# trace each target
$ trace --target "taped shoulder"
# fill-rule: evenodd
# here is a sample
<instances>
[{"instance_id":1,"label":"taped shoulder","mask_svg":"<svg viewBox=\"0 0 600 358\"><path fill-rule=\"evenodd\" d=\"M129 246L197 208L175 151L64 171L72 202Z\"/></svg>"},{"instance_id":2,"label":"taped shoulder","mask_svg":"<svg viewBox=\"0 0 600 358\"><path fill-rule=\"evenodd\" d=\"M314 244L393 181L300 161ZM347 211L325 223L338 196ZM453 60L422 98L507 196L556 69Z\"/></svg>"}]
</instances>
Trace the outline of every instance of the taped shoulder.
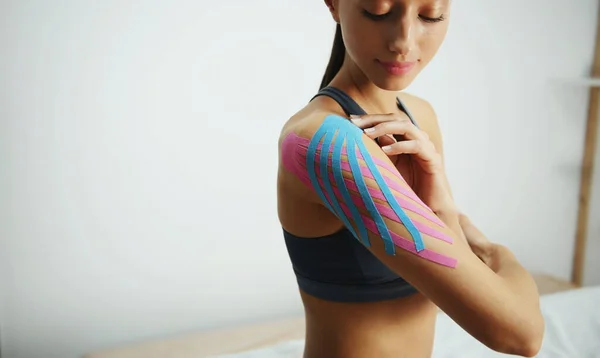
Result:
<instances>
[{"instance_id":1,"label":"taped shoulder","mask_svg":"<svg viewBox=\"0 0 600 358\"><path fill-rule=\"evenodd\" d=\"M451 267L456 266L456 260L428 248L426 242L432 240L440 240L446 243L452 243L453 239L445 225L415 194L386 155L373 140L363 134L362 130L347 119L336 115L327 115L322 120L311 123L285 137L282 144L282 153L285 167L295 174L304 184L313 189L327 208L352 232L353 236L367 247L382 245L387 255L396 255L397 247L434 262Z\"/></svg>"}]
</instances>

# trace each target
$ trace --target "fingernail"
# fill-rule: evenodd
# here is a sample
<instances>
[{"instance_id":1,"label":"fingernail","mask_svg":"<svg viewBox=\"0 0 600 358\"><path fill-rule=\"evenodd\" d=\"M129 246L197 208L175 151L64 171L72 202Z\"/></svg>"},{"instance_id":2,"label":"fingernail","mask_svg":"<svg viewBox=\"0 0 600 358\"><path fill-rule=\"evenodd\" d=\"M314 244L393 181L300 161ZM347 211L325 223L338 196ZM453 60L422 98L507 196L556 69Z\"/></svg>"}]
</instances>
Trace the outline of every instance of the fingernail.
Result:
<instances>
[{"instance_id":1,"label":"fingernail","mask_svg":"<svg viewBox=\"0 0 600 358\"><path fill-rule=\"evenodd\" d=\"M350 115L350 120L354 122L358 122L362 120L361 119L359 116L355 115Z\"/></svg>"},{"instance_id":2,"label":"fingernail","mask_svg":"<svg viewBox=\"0 0 600 358\"><path fill-rule=\"evenodd\" d=\"M391 149L391 146L386 146L382 147L382 150L387 152L388 151L392 150Z\"/></svg>"},{"instance_id":3,"label":"fingernail","mask_svg":"<svg viewBox=\"0 0 600 358\"><path fill-rule=\"evenodd\" d=\"M367 128L363 130L365 131L363 132L369 133L374 132L375 129L373 128Z\"/></svg>"}]
</instances>

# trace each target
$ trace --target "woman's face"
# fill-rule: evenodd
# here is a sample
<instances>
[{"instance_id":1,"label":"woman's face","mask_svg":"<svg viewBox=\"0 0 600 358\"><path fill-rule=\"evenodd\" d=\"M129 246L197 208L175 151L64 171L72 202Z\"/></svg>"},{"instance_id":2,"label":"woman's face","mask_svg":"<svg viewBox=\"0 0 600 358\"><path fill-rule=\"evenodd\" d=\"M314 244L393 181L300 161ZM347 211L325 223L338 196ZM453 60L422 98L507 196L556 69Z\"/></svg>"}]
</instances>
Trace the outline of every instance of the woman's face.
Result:
<instances>
[{"instance_id":1,"label":"woman's face","mask_svg":"<svg viewBox=\"0 0 600 358\"><path fill-rule=\"evenodd\" d=\"M407 87L421 70L429 63L440 47L447 32L450 7L450 0L325 0L334 18L341 27L347 54L365 76L377 86L385 90L398 91Z\"/></svg>"}]
</instances>

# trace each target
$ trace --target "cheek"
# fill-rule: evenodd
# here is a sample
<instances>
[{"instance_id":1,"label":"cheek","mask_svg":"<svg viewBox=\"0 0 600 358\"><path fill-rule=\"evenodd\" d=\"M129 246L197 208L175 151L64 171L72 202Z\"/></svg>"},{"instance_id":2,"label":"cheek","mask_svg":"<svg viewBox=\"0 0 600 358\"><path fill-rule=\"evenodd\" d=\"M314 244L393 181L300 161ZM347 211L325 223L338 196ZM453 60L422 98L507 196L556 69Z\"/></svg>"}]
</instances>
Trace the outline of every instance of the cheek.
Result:
<instances>
[{"instance_id":1,"label":"cheek","mask_svg":"<svg viewBox=\"0 0 600 358\"><path fill-rule=\"evenodd\" d=\"M359 63L363 63L366 61L372 61L380 53L382 48L386 48L383 42L383 36L376 31L364 27L360 28L349 28L345 40L345 44L348 52L355 62Z\"/></svg>"},{"instance_id":2,"label":"cheek","mask_svg":"<svg viewBox=\"0 0 600 358\"><path fill-rule=\"evenodd\" d=\"M424 28L421 32L418 40L418 44L422 57L422 61L428 62L436 53L442 44L445 37L446 32L446 28L438 27L440 28Z\"/></svg>"},{"instance_id":3,"label":"cheek","mask_svg":"<svg viewBox=\"0 0 600 358\"><path fill-rule=\"evenodd\" d=\"M344 36L344 40L347 51L354 60L358 62L364 61L366 57L372 57L381 49L383 37L378 31L377 26L361 17L361 15L353 14L346 17L348 21L342 22L342 29Z\"/></svg>"}]
</instances>

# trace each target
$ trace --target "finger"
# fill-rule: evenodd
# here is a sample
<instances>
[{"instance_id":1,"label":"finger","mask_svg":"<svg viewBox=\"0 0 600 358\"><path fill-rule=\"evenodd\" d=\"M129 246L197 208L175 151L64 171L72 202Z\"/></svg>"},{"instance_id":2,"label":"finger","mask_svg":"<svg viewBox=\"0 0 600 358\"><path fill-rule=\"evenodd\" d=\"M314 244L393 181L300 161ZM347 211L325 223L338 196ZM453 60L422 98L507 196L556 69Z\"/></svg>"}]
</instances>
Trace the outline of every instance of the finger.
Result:
<instances>
[{"instance_id":1,"label":"finger","mask_svg":"<svg viewBox=\"0 0 600 358\"><path fill-rule=\"evenodd\" d=\"M361 128L371 127L380 123L395 121L410 121L407 115L403 113L392 113L388 114L368 114L357 116L359 115L351 115L350 120L356 125Z\"/></svg>"},{"instance_id":2,"label":"finger","mask_svg":"<svg viewBox=\"0 0 600 358\"><path fill-rule=\"evenodd\" d=\"M368 136L372 138L376 138L383 135L388 134L394 135L396 140L399 141L406 139L409 140L421 140L426 139L422 131L418 128L410 121L393 121L389 122L380 123L372 127L365 128L364 133ZM395 137L397 136L401 136L405 138Z\"/></svg>"},{"instance_id":3,"label":"finger","mask_svg":"<svg viewBox=\"0 0 600 358\"><path fill-rule=\"evenodd\" d=\"M382 149L386 154L391 155L408 154L412 154L416 155L425 160L429 160L433 159L433 153L424 146L421 141L415 140L409 140L395 143L382 147Z\"/></svg>"},{"instance_id":4,"label":"finger","mask_svg":"<svg viewBox=\"0 0 600 358\"><path fill-rule=\"evenodd\" d=\"M393 144L397 142L397 140L391 135L385 134L385 135L378 137L377 140L378 143L381 147Z\"/></svg>"}]
</instances>

